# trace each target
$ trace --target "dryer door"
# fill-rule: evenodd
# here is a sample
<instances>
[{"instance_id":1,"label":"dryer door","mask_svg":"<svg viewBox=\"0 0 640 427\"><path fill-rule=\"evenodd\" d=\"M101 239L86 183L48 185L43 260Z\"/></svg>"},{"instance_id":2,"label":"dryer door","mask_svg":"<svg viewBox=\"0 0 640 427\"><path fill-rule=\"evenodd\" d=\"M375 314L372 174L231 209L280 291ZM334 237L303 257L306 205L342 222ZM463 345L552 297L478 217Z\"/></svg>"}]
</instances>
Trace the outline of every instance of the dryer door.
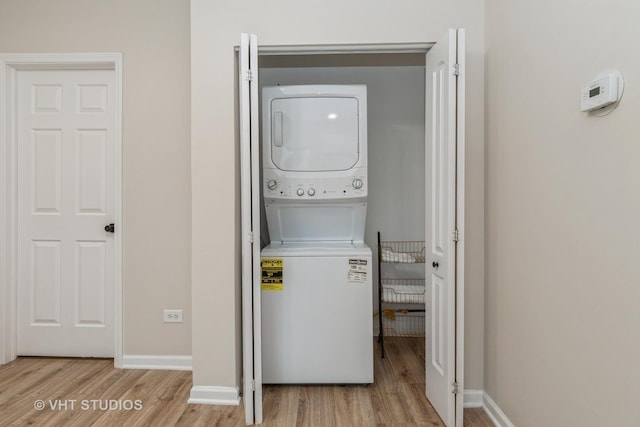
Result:
<instances>
[{"instance_id":1,"label":"dryer door","mask_svg":"<svg viewBox=\"0 0 640 427\"><path fill-rule=\"evenodd\" d=\"M278 98L271 100L271 155L273 163L279 170L302 172L337 171L349 170L358 163L359 155L359 100L354 97L295 97L293 98Z\"/></svg>"}]
</instances>

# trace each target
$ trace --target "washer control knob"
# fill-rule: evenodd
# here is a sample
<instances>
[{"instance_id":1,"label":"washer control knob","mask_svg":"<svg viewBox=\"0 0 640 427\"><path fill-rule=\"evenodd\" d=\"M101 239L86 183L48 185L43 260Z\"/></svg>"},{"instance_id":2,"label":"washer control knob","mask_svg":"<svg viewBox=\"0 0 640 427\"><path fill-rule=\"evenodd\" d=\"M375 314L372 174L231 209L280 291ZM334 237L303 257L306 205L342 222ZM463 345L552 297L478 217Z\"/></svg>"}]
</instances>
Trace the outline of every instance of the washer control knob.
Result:
<instances>
[{"instance_id":1,"label":"washer control knob","mask_svg":"<svg viewBox=\"0 0 640 427\"><path fill-rule=\"evenodd\" d=\"M362 180L357 178L352 181L352 185L354 189L360 189L362 188L364 184Z\"/></svg>"},{"instance_id":2,"label":"washer control knob","mask_svg":"<svg viewBox=\"0 0 640 427\"><path fill-rule=\"evenodd\" d=\"M299 196L303 196L304 194L305 193L303 188L298 188L296 192L297 195Z\"/></svg>"},{"instance_id":3,"label":"washer control knob","mask_svg":"<svg viewBox=\"0 0 640 427\"><path fill-rule=\"evenodd\" d=\"M277 181L273 179L269 179L267 182L267 188L270 190L274 190L276 189L278 185Z\"/></svg>"},{"instance_id":4,"label":"washer control knob","mask_svg":"<svg viewBox=\"0 0 640 427\"><path fill-rule=\"evenodd\" d=\"M310 196L314 196L316 192L317 191L313 188L309 188L307 192L308 195Z\"/></svg>"}]
</instances>

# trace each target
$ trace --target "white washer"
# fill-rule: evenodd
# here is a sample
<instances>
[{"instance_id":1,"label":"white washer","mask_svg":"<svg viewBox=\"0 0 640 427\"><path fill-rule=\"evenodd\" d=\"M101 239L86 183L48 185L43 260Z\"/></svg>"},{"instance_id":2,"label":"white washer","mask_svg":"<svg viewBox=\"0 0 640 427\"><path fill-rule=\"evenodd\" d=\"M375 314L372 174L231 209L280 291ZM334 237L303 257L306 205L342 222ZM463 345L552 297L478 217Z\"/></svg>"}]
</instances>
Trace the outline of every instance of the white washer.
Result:
<instances>
[{"instance_id":1,"label":"white washer","mask_svg":"<svg viewBox=\"0 0 640 427\"><path fill-rule=\"evenodd\" d=\"M317 85L313 86L277 86L263 89L263 183L266 215L271 242L262 252L262 358L264 383L373 383L372 251L363 242L366 214L368 185L367 172L366 89L365 85Z\"/></svg>"},{"instance_id":2,"label":"white washer","mask_svg":"<svg viewBox=\"0 0 640 427\"><path fill-rule=\"evenodd\" d=\"M282 291L262 291L262 344L263 382L268 384L289 383L373 383L373 345L372 290L371 286L372 260L371 250L364 244L326 242L328 243L295 243L273 244L263 250L262 259L282 259Z\"/></svg>"}]
</instances>

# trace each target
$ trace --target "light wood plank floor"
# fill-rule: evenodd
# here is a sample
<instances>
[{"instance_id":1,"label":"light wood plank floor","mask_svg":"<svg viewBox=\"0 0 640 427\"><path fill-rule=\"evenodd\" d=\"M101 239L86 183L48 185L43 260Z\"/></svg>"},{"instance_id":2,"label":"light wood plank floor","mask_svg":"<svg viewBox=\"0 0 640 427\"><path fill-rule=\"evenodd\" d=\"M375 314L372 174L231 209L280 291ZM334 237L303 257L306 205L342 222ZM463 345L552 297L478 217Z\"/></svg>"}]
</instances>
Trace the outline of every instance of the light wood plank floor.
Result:
<instances>
[{"instance_id":1,"label":"light wood plank floor","mask_svg":"<svg viewBox=\"0 0 640 427\"><path fill-rule=\"evenodd\" d=\"M190 372L179 371L123 370L114 369L112 360L92 359L32 358L21 358L0 367L0 426L244 426L244 408L186 404L192 383ZM385 346L387 353L385 360L376 355L375 372L376 383L372 385L334 386L264 386L264 426L442 426L440 419L424 396L424 339L388 338ZM466 409L464 426L473 427L494 427L482 409ZM66 403L66 407L51 408L51 401ZM39 411L34 408L38 400L44 401L45 408ZM113 399L121 407L111 410L108 406ZM137 400L141 402L142 409L131 408Z\"/></svg>"}]
</instances>

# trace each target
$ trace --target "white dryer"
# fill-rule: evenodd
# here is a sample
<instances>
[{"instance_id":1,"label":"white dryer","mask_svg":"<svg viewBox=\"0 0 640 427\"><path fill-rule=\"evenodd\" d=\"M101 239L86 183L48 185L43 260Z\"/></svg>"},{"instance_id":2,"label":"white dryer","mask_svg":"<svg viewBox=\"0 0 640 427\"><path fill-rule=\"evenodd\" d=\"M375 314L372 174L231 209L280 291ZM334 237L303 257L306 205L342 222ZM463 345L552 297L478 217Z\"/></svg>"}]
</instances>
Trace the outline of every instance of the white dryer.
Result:
<instances>
[{"instance_id":1,"label":"white dryer","mask_svg":"<svg viewBox=\"0 0 640 427\"><path fill-rule=\"evenodd\" d=\"M314 85L310 86L279 86L263 88L263 178L266 216L271 242L262 252L262 358L264 383L373 383L372 255L370 249L363 243L366 214L367 187L366 87L362 85Z\"/></svg>"}]
</instances>

